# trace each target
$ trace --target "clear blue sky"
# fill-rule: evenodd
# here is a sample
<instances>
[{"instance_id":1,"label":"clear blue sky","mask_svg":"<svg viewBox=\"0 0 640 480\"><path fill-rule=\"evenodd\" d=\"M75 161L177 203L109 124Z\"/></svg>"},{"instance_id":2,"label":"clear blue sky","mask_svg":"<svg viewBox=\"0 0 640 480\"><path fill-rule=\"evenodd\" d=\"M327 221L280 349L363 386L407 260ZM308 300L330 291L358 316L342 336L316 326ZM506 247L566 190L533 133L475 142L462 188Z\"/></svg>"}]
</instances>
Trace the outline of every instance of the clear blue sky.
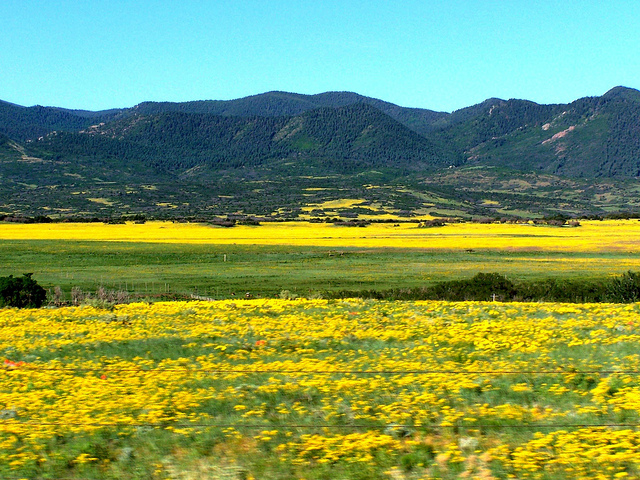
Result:
<instances>
[{"instance_id":1,"label":"clear blue sky","mask_svg":"<svg viewBox=\"0 0 640 480\"><path fill-rule=\"evenodd\" d=\"M568 102L583 96L600 95L618 84L640 89L640 0L498 0L395 0L208 0L1 0L0 5L0 99L27 106L36 104L95 110L116 107L128 107L147 100L180 101L210 99L231 99L273 90L311 94L334 90L353 91L405 106L450 111L477 103L489 97L523 98L542 103Z\"/></svg>"}]
</instances>

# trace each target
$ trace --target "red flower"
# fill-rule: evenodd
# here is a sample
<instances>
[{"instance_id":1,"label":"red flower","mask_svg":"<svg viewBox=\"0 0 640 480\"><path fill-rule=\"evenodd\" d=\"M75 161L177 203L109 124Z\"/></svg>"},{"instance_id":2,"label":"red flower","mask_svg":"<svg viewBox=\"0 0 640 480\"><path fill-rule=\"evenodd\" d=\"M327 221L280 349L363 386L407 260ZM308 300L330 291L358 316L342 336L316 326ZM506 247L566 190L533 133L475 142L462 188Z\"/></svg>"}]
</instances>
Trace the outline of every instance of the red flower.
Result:
<instances>
[{"instance_id":1,"label":"red flower","mask_svg":"<svg viewBox=\"0 0 640 480\"><path fill-rule=\"evenodd\" d=\"M14 368L19 367L24 365L25 363L24 361L14 362L7 359L5 359L4 362L4 366L8 368Z\"/></svg>"},{"instance_id":2,"label":"red flower","mask_svg":"<svg viewBox=\"0 0 640 480\"><path fill-rule=\"evenodd\" d=\"M267 344L266 340L257 340L255 343L256 346L263 346Z\"/></svg>"}]
</instances>

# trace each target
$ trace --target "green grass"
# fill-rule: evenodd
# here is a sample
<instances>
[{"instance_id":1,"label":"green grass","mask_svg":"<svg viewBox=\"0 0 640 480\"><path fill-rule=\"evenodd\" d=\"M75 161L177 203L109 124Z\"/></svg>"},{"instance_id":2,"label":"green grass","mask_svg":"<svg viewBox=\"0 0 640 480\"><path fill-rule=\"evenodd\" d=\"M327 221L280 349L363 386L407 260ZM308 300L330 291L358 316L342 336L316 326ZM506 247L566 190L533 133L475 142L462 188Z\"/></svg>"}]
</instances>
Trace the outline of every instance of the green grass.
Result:
<instances>
[{"instance_id":1,"label":"green grass","mask_svg":"<svg viewBox=\"0 0 640 480\"><path fill-rule=\"evenodd\" d=\"M330 248L318 247L167 244L91 241L0 241L0 276L33 272L36 280L48 290L58 286L68 295L73 286L92 293L100 284L109 289L126 290L140 294L158 294L168 291L181 294L197 294L217 298L241 296L248 292L255 296L276 296L284 289L303 297L324 290L378 290L429 285L439 281L468 278L479 272L498 272L518 281L538 280L550 277L572 279L598 279L640 267L640 255L626 252L598 253L509 252L480 249L472 252L395 249Z\"/></svg>"}]
</instances>

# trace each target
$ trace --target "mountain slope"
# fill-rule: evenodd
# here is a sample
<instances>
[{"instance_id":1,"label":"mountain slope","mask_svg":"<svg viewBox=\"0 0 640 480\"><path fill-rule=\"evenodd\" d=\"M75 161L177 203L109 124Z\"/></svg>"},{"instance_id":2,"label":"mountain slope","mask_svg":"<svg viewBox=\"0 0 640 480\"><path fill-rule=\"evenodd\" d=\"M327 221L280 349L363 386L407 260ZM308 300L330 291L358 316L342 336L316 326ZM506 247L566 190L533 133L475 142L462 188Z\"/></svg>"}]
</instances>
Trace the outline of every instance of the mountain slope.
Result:
<instances>
[{"instance_id":1,"label":"mountain slope","mask_svg":"<svg viewBox=\"0 0 640 480\"><path fill-rule=\"evenodd\" d=\"M134 107L132 111L138 114L146 115L171 112L216 114L214 115L247 117L256 116L268 117L281 116L295 116L321 107L336 108L362 103L372 106L419 133L423 134L430 130L433 123L447 116L445 112L439 112L423 109L401 107L391 103L350 92L328 92L315 95L306 95L276 91L250 96L239 99L224 101L210 100L178 103L166 102L145 102Z\"/></svg>"},{"instance_id":2,"label":"mountain slope","mask_svg":"<svg viewBox=\"0 0 640 480\"><path fill-rule=\"evenodd\" d=\"M617 86L602 96L582 98L568 104L542 105L525 100L493 98L450 114L407 108L348 92L329 92L313 96L274 92L236 100L175 103L144 103L132 108L95 112L47 107L23 107L0 101L0 214L75 213L85 215L136 212L171 216L245 212L296 217L296 208L341 198L362 199L356 213L398 211L440 215L541 215L579 212L597 214L623 209L640 210L636 179L640 174L640 91Z\"/></svg>"},{"instance_id":3,"label":"mountain slope","mask_svg":"<svg viewBox=\"0 0 640 480\"><path fill-rule=\"evenodd\" d=\"M34 106L30 107L23 107L0 100L0 133L16 140L23 141L40 137L57 130L64 131L75 131L101 121L110 121L120 110L115 110L100 112L76 111L53 107Z\"/></svg>"},{"instance_id":4,"label":"mountain slope","mask_svg":"<svg viewBox=\"0 0 640 480\"><path fill-rule=\"evenodd\" d=\"M443 128L431 137L452 144L466 153L466 165L491 165L523 171L537 171L576 177L634 177L640 175L640 92L622 87L616 87L601 97L591 97L580 99L566 105L541 105L519 100L490 100L477 107L477 113L468 119Z\"/></svg>"},{"instance_id":5,"label":"mountain slope","mask_svg":"<svg viewBox=\"0 0 640 480\"><path fill-rule=\"evenodd\" d=\"M22 156L19 150L20 146L16 142L12 140L6 135L0 134L0 161L13 161L17 160Z\"/></svg>"},{"instance_id":6,"label":"mountain slope","mask_svg":"<svg viewBox=\"0 0 640 480\"><path fill-rule=\"evenodd\" d=\"M362 103L335 108L321 108L292 117L244 117L174 112L148 115L138 114L76 132L55 132L30 144L48 158L96 158L102 157L145 162L147 166L167 171L179 171L202 165L212 168L239 168L263 165L286 158L293 158L300 168L309 160L325 165L328 169L343 172L352 172L359 168L390 168L427 171L435 167L456 162L456 156L409 129L373 107Z\"/></svg>"},{"instance_id":7,"label":"mountain slope","mask_svg":"<svg viewBox=\"0 0 640 480\"><path fill-rule=\"evenodd\" d=\"M351 164L343 164L350 171L357 165L382 165L381 156L386 156L389 164L403 167L425 165L461 165L460 158L465 158L464 165L481 165L582 177L634 177L640 173L640 91L617 86L601 97L584 98L565 105L540 105L530 101L491 99L449 114L420 109L411 109L349 92L330 92L314 95L273 92L228 101L164 102L146 102L129 109L117 109L101 112L74 111L51 107L22 107L0 101L0 133L20 142L44 137L54 131L63 132L54 143L48 139L45 145L53 157L71 153L81 155L82 148L90 148L84 155L115 155L136 156L155 166L192 166L198 164L232 167L262 164L270 158L285 157L295 154L320 157L335 164L351 158ZM372 110L385 114L424 138L420 139L403 131L398 140L390 132L398 127L382 117L373 120L366 139L354 144L354 132L363 131L365 119L372 115ZM118 142L72 139L80 131L112 131L120 126L130 132ZM294 117L304 119L305 131L290 132L279 141L268 139ZM158 125L143 132L130 126L141 118L150 118L165 114L162 120L146 121L141 124ZM210 115L208 121L197 115Z\"/></svg>"}]
</instances>

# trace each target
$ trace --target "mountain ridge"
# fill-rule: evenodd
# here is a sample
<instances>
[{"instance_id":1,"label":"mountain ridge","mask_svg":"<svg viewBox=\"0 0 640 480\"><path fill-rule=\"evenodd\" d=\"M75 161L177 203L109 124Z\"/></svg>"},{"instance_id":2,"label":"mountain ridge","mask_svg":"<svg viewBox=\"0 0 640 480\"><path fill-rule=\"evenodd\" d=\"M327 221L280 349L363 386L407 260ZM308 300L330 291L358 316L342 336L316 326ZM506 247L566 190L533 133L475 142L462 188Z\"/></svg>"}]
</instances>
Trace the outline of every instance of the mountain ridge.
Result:
<instances>
[{"instance_id":1,"label":"mountain ridge","mask_svg":"<svg viewBox=\"0 0 640 480\"><path fill-rule=\"evenodd\" d=\"M46 208L47 201L66 190L57 208L64 210L64 203L83 205L87 212L109 206L87 204L87 198L109 198L118 208L157 209L144 200L152 194L138 186L148 183L164 186L152 198L167 196L181 202L156 201L189 211L189 194L198 197L197 204L222 209L222 198L232 197L237 210L245 210L248 201L254 211L303 202L314 196L321 200L324 194L310 192L350 191L362 199L374 194L362 186L370 183L386 193L375 201L390 202L402 210L427 211L432 198L447 198L448 205L466 205L460 208L439 208L446 212L517 211L554 211L555 207L543 187L550 182L530 180L543 176L558 186L573 211L603 212L600 200L587 201L582 194L563 192L567 184L580 191L616 192L631 205L636 199L634 180L640 176L640 91L619 85L600 96L584 97L566 104L539 104L528 100L492 98L450 113L408 108L350 92L327 92L311 95L275 91L234 100L208 100L188 102L143 102L133 107L94 112L42 106L24 107L0 100L0 202L8 210ZM505 190L509 177L537 187L526 188L530 201L521 193L509 196ZM487 207L481 197L493 194L499 207ZM252 185L267 185L272 199L260 194L264 187L248 188ZM71 195L84 195L85 201L76 203ZM104 192L87 197L89 190ZM502 205L509 198L509 207Z\"/></svg>"},{"instance_id":2,"label":"mountain ridge","mask_svg":"<svg viewBox=\"0 0 640 480\"><path fill-rule=\"evenodd\" d=\"M295 116L249 117L215 115L208 113L193 113L175 112L155 113L141 112L79 131L51 134L30 143L32 147L55 154L70 154L79 155L96 149L108 157L133 158L143 159L150 165L170 171L204 165L210 167L233 168L252 165L261 165L273 158L313 156L321 160L351 162L367 167L379 167L392 166L415 169L410 163L419 163L428 170L430 163L438 163L442 159L449 164L453 157L445 152L435 155L439 148L431 142L369 105L357 103L337 108L321 107ZM340 172L353 171L354 167L345 164Z\"/></svg>"}]
</instances>

